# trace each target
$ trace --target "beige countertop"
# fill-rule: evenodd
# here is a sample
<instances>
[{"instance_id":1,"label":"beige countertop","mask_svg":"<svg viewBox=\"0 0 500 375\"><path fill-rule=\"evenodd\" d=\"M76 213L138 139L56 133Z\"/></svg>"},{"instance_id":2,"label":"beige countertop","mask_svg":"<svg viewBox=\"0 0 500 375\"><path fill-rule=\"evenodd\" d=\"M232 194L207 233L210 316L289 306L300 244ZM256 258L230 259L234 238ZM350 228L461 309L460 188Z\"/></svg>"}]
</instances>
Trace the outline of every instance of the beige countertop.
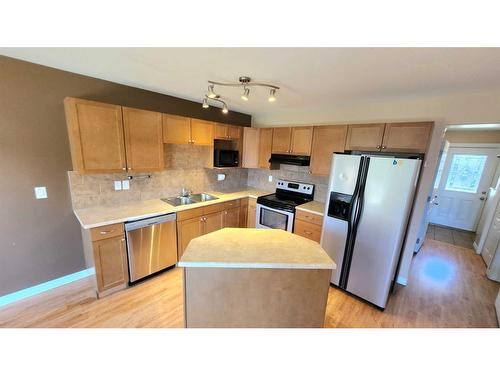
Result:
<instances>
[{"instance_id":1,"label":"beige countertop","mask_svg":"<svg viewBox=\"0 0 500 375\"><path fill-rule=\"evenodd\" d=\"M296 209L318 215L323 216L324 214L325 203L314 201L312 201L296 207Z\"/></svg>"},{"instance_id":2,"label":"beige countertop","mask_svg":"<svg viewBox=\"0 0 500 375\"><path fill-rule=\"evenodd\" d=\"M318 243L300 236L278 229L225 228L191 240L179 262L180 267L243 268L324 269L335 269L336 265Z\"/></svg>"},{"instance_id":3,"label":"beige countertop","mask_svg":"<svg viewBox=\"0 0 500 375\"><path fill-rule=\"evenodd\" d=\"M126 204L114 206L102 206L73 210L83 229L88 229L98 227L105 225L120 223L127 221L137 220L154 216L177 212L190 209L229 201L242 198L249 197L257 198L259 196L271 193L250 189L241 191L229 193L213 192L206 192L219 197L216 200L180 206L173 206L164 202L159 199L131 202Z\"/></svg>"}]
</instances>

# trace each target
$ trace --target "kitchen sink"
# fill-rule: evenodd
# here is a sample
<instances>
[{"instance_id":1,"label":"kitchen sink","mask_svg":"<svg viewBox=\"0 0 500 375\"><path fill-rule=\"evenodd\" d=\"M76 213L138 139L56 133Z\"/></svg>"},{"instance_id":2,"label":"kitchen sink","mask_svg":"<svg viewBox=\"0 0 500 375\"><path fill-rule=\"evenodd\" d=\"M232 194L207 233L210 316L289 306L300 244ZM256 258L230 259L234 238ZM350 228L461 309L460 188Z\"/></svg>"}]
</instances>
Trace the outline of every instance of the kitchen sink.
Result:
<instances>
[{"instance_id":1,"label":"kitchen sink","mask_svg":"<svg viewBox=\"0 0 500 375\"><path fill-rule=\"evenodd\" d=\"M184 197L180 196L176 197L165 198L161 199L163 201L171 205L176 206L187 205L197 203L214 200L219 198L212 195L204 193L200 193L198 194L194 194Z\"/></svg>"}]
</instances>

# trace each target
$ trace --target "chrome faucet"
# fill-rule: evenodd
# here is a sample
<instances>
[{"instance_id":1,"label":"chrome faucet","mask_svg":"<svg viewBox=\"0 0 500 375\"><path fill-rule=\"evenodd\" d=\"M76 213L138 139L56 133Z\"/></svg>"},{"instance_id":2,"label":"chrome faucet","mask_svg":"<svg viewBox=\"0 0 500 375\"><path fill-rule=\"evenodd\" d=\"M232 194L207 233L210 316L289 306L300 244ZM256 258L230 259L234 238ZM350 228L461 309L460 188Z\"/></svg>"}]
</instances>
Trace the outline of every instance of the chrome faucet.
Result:
<instances>
[{"instance_id":1,"label":"chrome faucet","mask_svg":"<svg viewBox=\"0 0 500 375\"><path fill-rule=\"evenodd\" d=\"M185 187L182 187L181 192L181 197L189 197L191 195L192 191L189 189Z\"/></svg>"}]
</instances>

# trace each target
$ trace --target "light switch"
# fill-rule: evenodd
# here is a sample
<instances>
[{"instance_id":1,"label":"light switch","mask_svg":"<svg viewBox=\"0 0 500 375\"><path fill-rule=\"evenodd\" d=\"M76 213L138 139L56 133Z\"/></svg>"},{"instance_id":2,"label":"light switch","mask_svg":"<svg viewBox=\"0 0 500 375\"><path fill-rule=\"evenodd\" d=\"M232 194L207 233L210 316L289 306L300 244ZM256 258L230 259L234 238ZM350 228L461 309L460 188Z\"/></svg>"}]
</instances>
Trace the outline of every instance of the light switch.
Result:
<instances>
[{"instance_id":1,"label":"light switch","mask_svg":"<svg viewBox=\"0 0 500 375\"><path fill-rule=\"evenodd\" d=\"M114 187L115 191L122 190L122 181L114 181Z\"/></svg>"},{"instance_id":2,"label":"light switch","mask_svg":"<svg viewBox=\"0 0 500 375\"><path fill-rule=\"evenodd\" d=\"M47 193L46 187L42 186L43 187L36 187L34 188L35 194L36 199L46 199L48 198Z\"/></svg>"},{"instance_id":3,"label":"light switch","mask_svg":"<svg viewBox=\"0 0 500 375\"><path fill-rule=\"evenodd\" d=\"M273 181L273 176L271 175L268 176L268 181L271 182Z\"/></svg>"},{"instance_id":4,"label":"light switch","mask_svg":"<svg viewBox=\"0 0 500 375\"><path fill-rule=\"evenodd\" d=\"M128 180L122 180L122 189L125 190L129 190L130 188L130 181Z\"/></svg>"}]
</instances>

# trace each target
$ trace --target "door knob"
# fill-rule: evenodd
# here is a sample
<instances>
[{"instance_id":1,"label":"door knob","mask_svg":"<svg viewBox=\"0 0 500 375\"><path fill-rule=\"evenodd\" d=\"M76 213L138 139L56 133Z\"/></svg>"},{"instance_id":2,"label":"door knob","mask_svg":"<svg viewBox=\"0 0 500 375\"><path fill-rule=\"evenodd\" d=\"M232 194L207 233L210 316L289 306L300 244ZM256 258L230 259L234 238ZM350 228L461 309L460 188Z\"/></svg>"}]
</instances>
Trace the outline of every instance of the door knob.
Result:
<instances>
[{"instance_id":1,"label":"door knob","mask_svg":"<svg viewBox=\"0 0 500 375\"><path fill-rule=\"evenodd\" d=\"M437 206L438 205L440 204L436 202L433 202L433 204Z\"/></svg>"},{"instance_id":2,"label":"door knob","mask_svg":"<svg viewBox=\"0 0 500 375\"><path fill-rule=\"evenodd\" d=\"M482 201L486 200L485 199L485 197L480 197L479 199Z\"/></svg>"}]
</instances>

